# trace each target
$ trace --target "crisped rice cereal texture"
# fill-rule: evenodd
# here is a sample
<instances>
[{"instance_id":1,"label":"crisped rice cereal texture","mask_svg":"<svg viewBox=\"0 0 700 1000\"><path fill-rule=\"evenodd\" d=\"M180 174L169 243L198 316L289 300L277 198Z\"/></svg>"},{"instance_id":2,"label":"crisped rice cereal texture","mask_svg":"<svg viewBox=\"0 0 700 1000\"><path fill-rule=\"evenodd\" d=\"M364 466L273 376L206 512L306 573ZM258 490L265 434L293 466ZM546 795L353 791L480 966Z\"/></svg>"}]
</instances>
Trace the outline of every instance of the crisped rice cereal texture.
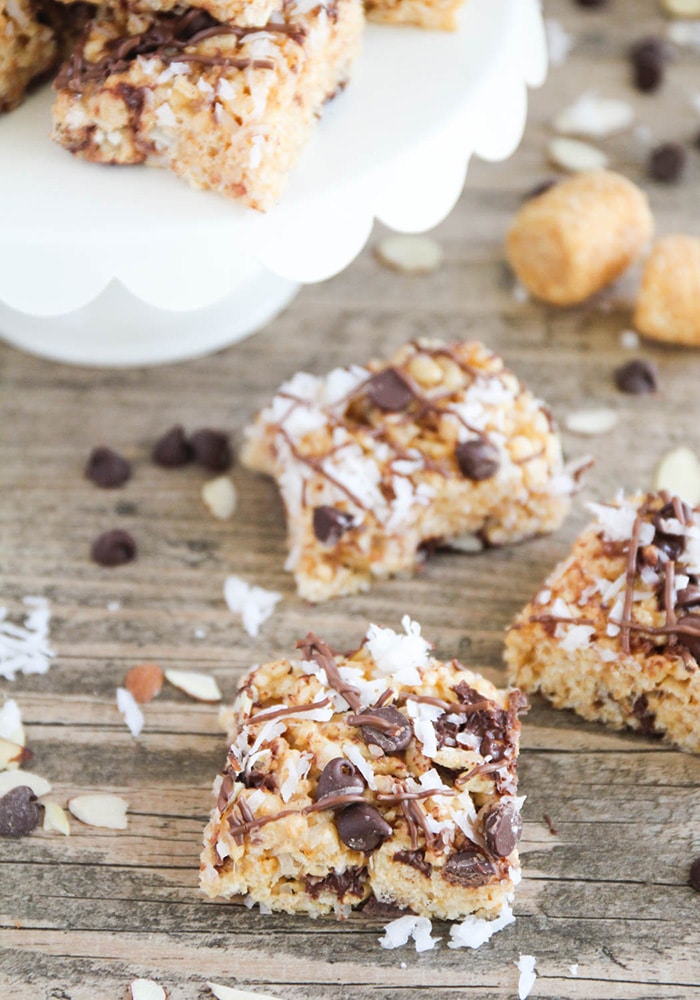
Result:
<instances>
[{"instance_id":1,"label":"crisped rice cereal texture","mask_svg":"<svg viewBox=\"0 0 700 1000\"><path fill-rule=\"evenodd\" d=\"M509 263L522 283L535 296L552 304L566 306L582 302L621 276L640 255L652 236L653 222L646 195L626 178L610 171L590 171L560 182L538 196L528 200L514 218L507 236L506 252Z\"/></svg>"},{"instance_id":2,"label":"crisped rice cereal texture","mask_svg":"<svg viewBox=\"0 0 700 1000\"><path fill-rule=\"evenodd\" d=\"M690 508L678 498L667 493L642 495L608 504L591 504L598 520L580 535L569 558L554 570L532 602L521 613L508 633L505 654L511 680L529 692L541 692L555 707L572 709L585 719L603 722L615 728L629 727L649 735L657 734L683 749L700 753L700 528L700 510Z\"/></svg>"},{"instance_id":3,"label":"crisped rice cereal texture","mask_svg":"<svg viewBox=\"0 0 700 1000\"><path fill-rule=\"evenodd\" d=\"M566 515L574 482L563 466L559 439L547 410L485 346L470 341L447 346L436 341L421 341L404 346L390 362L334 370L323 378L300 372L282 386L248 431L242 459L250 467L276 477L286 507L289 553L286 568L294 573L300 595L314 602L367 589L373 579L417 569L428 547L448 546L470 552L514 542L558 528Z\"/></svg>"},{"instance_id":4,"label":"crisped rice cereal texture","mask_svg":"<svg viewBox=\"0 0 700 1000\"><path fill-rule=\"evenodd\" d=\"M207 896L240 897L269 909L315 916L333 911L340 919L370 898L424 916L458 920L470 914L489 919L501 915L520 876L516 845L522 828L516 770L520 726L517 715L527 704L519 690L500 690L459 663L433 660L417 623L404 616L402 633L371 625L362 647L348 656L334 655L323 641L310 634L297 645L297 656L254 667L243 680L234 706L221 715L231 744L225 768L213 785L217 802L205 831L200 883Z\"/></svg>"},{"instance_id":5,"label":"crisped rice cereal texture","mask_svg":"<svg viewBox=\"0 0 700 1000\"><path fill-rule=\"evenodd\" d=\"M645 265L634 317L634 325L642 335L660 341L694 347L700 346L700 238L680 235L671 235L663 238L656 243Z\"/></svg>"},{"instance_id":6,"label":"crisped rice cereal texture","mask_svg":"<svg viewBox=\"0 0 700 1000\"><path fill-rule=\"evenodd\" d=\"M288 174L310 134L326 100L346 83L364 24L360 0L330 0L308 12L299 4L288 4L261 30L216 22L207 13L193 8L177 14L154 16L102 9L56 81L53 138L79 157L99 163L165 165L197 188L211 189L257 209L267 210L280 196Z\"/></svg>"},{"instance_id":7,"label":"crisped rice cereal texture","mask_svg":"<svg viewBox=\"0 0 700 1000\"><path fill-rule=\"evenodd\" d=\"M197 0L189 5L207 13L221 22L234 23L242 27L264 26L279 7L279 0ZM184 6L181 0L108 0L101 6L117 11L126 9L135 14L158 14L182 11ZM72 4L81 0L60 0L66 4Z\"/></svg>"},{"instance_id":8,"label":"crisped rice cereal texture","mask_svg":"<svg viewBox=\"0 0 700 1000\"><path fill-rule=\"evenodd\" d=\"M0 0L0 113L10 111L20 103L31 83L48 72L58 59L58 47L55 34L50 25L45 22L35 3L30 0Z\"/></svg>"},{"instance_id":9,"label":"crisped rice cereal texture","mask_svg":"<svg viewBox=\"0 0 700 1000\"><path fill-rule=\"evenodd\" d=\"M436 29L454 31L457 27L457 15L465 0L365 0L365 9L369 20L376 22L390 24L408 24L427 29Z\"/></svg>"}]
</instances>

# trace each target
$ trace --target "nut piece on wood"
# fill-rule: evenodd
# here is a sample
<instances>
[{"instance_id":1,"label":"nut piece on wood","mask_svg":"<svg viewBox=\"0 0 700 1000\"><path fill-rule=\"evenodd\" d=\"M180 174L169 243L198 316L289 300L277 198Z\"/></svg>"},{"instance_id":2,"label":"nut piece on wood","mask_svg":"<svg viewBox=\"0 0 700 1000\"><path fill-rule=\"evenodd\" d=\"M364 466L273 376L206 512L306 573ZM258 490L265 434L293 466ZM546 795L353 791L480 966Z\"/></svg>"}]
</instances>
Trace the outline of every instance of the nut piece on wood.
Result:
<instances>
[{"instance_id":1,"label":"nut piece on wood","mask_svg":"<svg viewBox=\"0 0 700 1000\"><path fill-rule=\"evenodd\" d=\"M700 463L694 453L688 448L683 445L667 453L661 461L656 472L654 485L656 490L667 490L680 496L684 500L693 505L700 503Z\"/></svg>"},{"instance_id":2,"label":"nut piece on wood","mask_svg":"<svg viewBox=\"0 0 700 1000\"><path fill-rule=\"evenodd\" d=\"M263 994L256 992L229 987L211 982L207 982L207 985L217 1000L280 1000L268 994Z\"/></svg>"},{"instance_id":3,"label":"nut piece on wood","mask_svg":"<svg viewBox=\"0 0 700 1000\"><path fill-rule=\"evenodd\" d=\"M131 1000L168 1000L168 992L161 986L153 980L143 978L139 978L132 981L130 985L131 996Z\"/></svg>"},{"instance_id":4,"label":"nut piece on wood","mask_svg":"<svg viewBox=\"0 0 700 1000\"><path fill-rule=\"evenodd\" d=\"M31 772L14 770L10 770L0 773L0 796L19 786L28 786L36 796L40 797L51 791L51 785L47 780Z\"/></svg>"},{"instance_id":5,"label":"nut piece on wood","mask_svg":"<svg viewBox=\"0 0 700 1000\"><path fill-rule=\"evenodd\" d=\"M125 675L124 686L138 703L143 704L149 703L161 692L164 681L164 672L158 664L152 663L143 663L130 668Z\"/></svg>"},{"instance_id":6,"label":"nut piece on wood","mask_svg":"<svg viewBox=\"0 0 700 1000\"><path fill-rule=\"evenodd\" d=\"M193 671L168 670L164 673L168 682L195 700L211 703L221 701L222 695L215 678L210 675L197 673Z\"/></svg>"},{"instance_id":7,"label":"nut piece on wood","mask_svg":"<svg viewBox=\"0 0 700 1000\"><path fill-rule=\"evenodd\" d=\"M443 256L441 246L432 238L425 236L404 235L400 234L384 238L377 246L375 252L379 261L388 267L398 271L410 274L426 274L434 271L441 265Z\"/></svg>"},{"instance_id":8,"label":"nut piece on wood","mask_svg":"<svg viewBox=\"0 0 700 1000\"><path fill-rule=\"evenodd\" d=\"M29 760L33 756L32 752L19 744L9 740L0 737L0 771L17 769L22 764Z\"/></svg>"},{"instance_id":9,"label":"nut piece on wood","mask_svg":"<svg viewBox=\"0 0 700 1000\"><path fill-rule=\"evenodd\" d=\"M622 275L641 253L652 236L653 223L646 195L624 177L611 172L593 171L565 180L538 197L527 202L517 214L508 233L506 247L507 257L518 278L532 294L547 302L564 306L582 302Z\"/></svg>"},{"instance_id":10,"label":"nut piece on wood","mask_svg":"<svg viewBox=\"0 0 700 1000\"><path fill-rule=\"evenodd\" d=\"M126 813L129 804L122 797L106 794L86 794L69 799L68 809L76 818L86 825L117 830L125 830L128 824Z\"/></svg>"},{"instance_id":11,"label":"nut piece on wood","mask_svg":"<svg viewBox=\"0 0 700 1000\"><path fill-rule=\"evenodd\" d=\"M700 346L700 239L681 235L672 235L663 238L656 243L645 265L634 317L634 325L642 335L656 340L689 346Z\"/></svg>"},{"instance_id":12,"label":"nut piece on wood","mask_svg":"<svg viewBox=\"0 0 700 1000\"><path fill-rule=\"evenodd\" d=\"M603 151L588 143L580 140L566 137L558 137L551 140L547 148L548 157L552 164L570 173L588 172L594 170L604 170L608 165L608 157Z\"/></svg>"},{"instance_id":13,"label":"nut piece on wood","mask_svg":"<svg viewBox=\"0 0 700 1000\"><path fill-rule=\"evenodd\" d=\"M70 827L68 817L65 811L56 802L49 802L44 805L44 810L43 830L46 832L57 832L70 837Z\"/></svg>"},{"instance_id":14,"label":"nut piece on wood","mask_svg":"<svg viewBox=\"0 0 700 1000\"><path fill-rule=\"evenodd\" d=\"M237 503L237 496L234 484L227 476L220 476L206 482L201 488L201 495L204 505L214 518L224 520L231 518L235 511Z\"/></svg>"}]
</instances>

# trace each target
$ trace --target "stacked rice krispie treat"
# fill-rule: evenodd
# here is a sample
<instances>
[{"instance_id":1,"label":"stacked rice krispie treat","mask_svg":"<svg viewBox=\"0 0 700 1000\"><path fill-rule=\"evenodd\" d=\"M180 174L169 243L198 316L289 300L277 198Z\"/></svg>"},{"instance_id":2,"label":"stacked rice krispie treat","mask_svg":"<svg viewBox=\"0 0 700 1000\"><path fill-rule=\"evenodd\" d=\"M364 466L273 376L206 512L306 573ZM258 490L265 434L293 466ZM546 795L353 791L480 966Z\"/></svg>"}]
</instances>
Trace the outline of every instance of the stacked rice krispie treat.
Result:
<instances>
[{"instance_id":1,"label":"stacked rice krispie treat","mask_svg":"<svg viewBox=\"0 0 700 1000\"><path fill-rule=\"evenodd\" d=\"M405 615L402 633L371 625L359 649L341 656L311 632L297 644L297 656L256 667L243 679L234 706L222 714L230 743L226 767L213 786L217 802L205 831L200 883L207 896L242 896L272 910L317 915L333 912L340 918L371 899L423 917L460 920L471 914L490 920L504 917L520 875L517 845L522 828L521 799L517 795L518 715L527 705L519 690L500 690L459 663L434 660L418 624Z\"/></svg>"},{"instance_id":2,"label":"stacked rice krispie treat","mask_svg":"<svg viewBox=\"0 0 700 1000\"><path fill-rule=\"evenodd\" d=\"M285 383L249 430L242 457L247 466L277 478L287 512L289 551L286 568L294 573L300 595L314 602L367 589L373 579L415 570L430 549L440 546L471 552L515 542L559 527L568 510L576 476L564 468L559 438L547 408L526 390L498 357L477 341L449 344L421 339L402 347L391 361L334 370L323 378L301 372Z\"/></svg>"},{"instance_id":3,"label":"stacked rice krispie treat","mask_svg":"<svg viewBox=\"0 0 700 1000\"><path fill-rule=\"evenodd\" d=\"M325 0L312 8L302 0L271 9L269 5L223 5L215 0L204 8L190 7L181 12L139 11L129 5L101 8L56 80L57 98L54 111L53 138L76 155L98 163L166 165L194 186L214 190L258 209L268 209L276 200L326 101L346 84L363 28L361 0Z\"/></svg>"}]
</instances>

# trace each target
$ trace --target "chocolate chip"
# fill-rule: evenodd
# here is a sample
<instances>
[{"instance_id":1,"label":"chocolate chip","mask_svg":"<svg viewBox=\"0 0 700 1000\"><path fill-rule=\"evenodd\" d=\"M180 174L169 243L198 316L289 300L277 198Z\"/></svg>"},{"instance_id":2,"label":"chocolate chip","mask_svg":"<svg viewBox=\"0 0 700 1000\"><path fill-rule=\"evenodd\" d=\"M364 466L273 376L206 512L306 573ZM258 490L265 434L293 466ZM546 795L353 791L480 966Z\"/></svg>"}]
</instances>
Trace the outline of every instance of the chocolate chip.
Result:
<instances>
[{"instance_id":1,"label":"chocolate chip","mask_svg":"<svg viewBox=\"0 0 700 1000\"><path fill-rule=\"evenodd\" d=\"M192 447L186 438L182 425L175 425L162 435L154 445L151 456L154 463L164 468L179 468L191 462L194 456Z\"/></svg>"},{"instance_id":2,"label":"chocolate chip","mask_svg":"<svg viewBox=\"0 0 700 1000\"><path fill-rule=\"evenodd\" d=\"M697 857L691 866L689 876L689 884L695 891L700 892L700 857Z\"/></svg>"},{"instance_id":3,"label":"chocolate chip","mask_svg":"<svg viewBox=\"0 0 700 1000\"><path fill-rule=\"evenodd\" d=\"M209 429L201 429L191 436L190 441L195 461L209 471L222 472L230 468L233 463L234 458L228 435L220 431Z\"/></svg>"},{"instance_id":4,"label":"chocolate chip","mask_svg":"<svg viewBox=\"0 0 700 1000\"><path fill-rule=\"evenodd\" d=\"M684 173L687 158L685 148L678 143L669 142L655 147L651 152L648 164L648 172L652 179L664 183L674 183L679 181Z\"/></svg>"},{"instance_id":5,"label":"chocolate chip","mask_svg":"<svg viewBox=\"0 0 700 1000\"><path fill-rule=\"evenodd\" d=\"M638 90L648 93L657 90L662 84L665 74L665 66L668 55L667 47L662 39L655 37L648 37L634 44L630 50L634 84Z\"/></svg>"},{"instance_id":6,"label":"chocolate chip","mask_svg":"<svg viewBox=\"0 0 700 1000\"><path fill-rule=\"evenodd\" d=\"M521 814L513 803L508 802L499 804L489 810L483 819L483 831L486 844L490 853L497 857L507 857L515 848L521 836L523 826Z\"/></svg>"},{"instance_id":7,"label":"chocolate chip","mask_svg":"<svg viewBox=\"0 0 700 1000\"><path fill-rule=\"evenodd\" d=\"M595 8L605 6L608 0L575 0L578 6L588 8Z\"/></svg>"},{"instance_id":8,"label":"chocolate chip","mask_svg":"<svg viewBox=\"0 0 700 1000\"><path fill-rule=\"evenodd\" d=\"M615 384L620 391L631 394L646 394L656 392L658 388L658 373L655 365L643 359L635 359L616 369L614 373Z\"/></svg>"},{"instance_id":9,"label":"chocolate chip","mask_svg":"<svg viewBox=\"0 0 700 1000\"><path fill-rule=\"evenodd\" d=\"M496 868L492 862L488 860L476 850L470 849L453 854L448 860L443 870L443 877L450 882L465 886L480 886L488 883L496 873Z\"/></svg>"},{"instance_id":10,"label":"chocolate chip","mask_svg":"<svg viewBox=\"0 0 700 1000\"><path fill-rule=\"evenodd\" d=\"M656 513L652 519L655 529L653 544L670 558L675 560L682 554L685 548L686 540L685 535L681 532L669 531L663 528L663 523L671 519L676 519L676 515L672 505L667 504Z\"/></svg>"},{"instance_id":11,"label":"chocolate chip","mask_svg":"<svg viewBox=\"0 0 700 1000\"><path fill-rule=\"evenodd\" d=\"M690 585L680 590L679 590L676 596L676 607L688 608L700 605L700 586L696 585Z\"/></svg>"},{"instance_id":12,"label":"chocolate chip","mask_svg":"<svg viewBox=\"0 0 700 1000\"><path fill-rule=\"evenodd\" d=\"M529 201L546 193L558 184L559 180L556 178L549 178L540 182L527 192L523 197L523 201L525 202Z\"/></svg>"},{"instance_id":13,"label":"chocolate chip","mask_svg":"<svg viewBox=\"0 0 700 1000\"><path fill-rule=\"evenodd\" d=\"M387 838L393 833L392 827L386 822L377 809L367 803L357 803L347 807L337 816L335 821L339 838L346 846L355 851L370 852L374 850Z\"/></svg>"},{"instance_id":14,"label":"chocolate chip","mask_svg":"<svg viewBox=\"0 0 700 1000\"><path fill-rule=\"evenodd\" d=\"M317 540L324 544L335 545L346 531L350 529L354 522L353 516L337 508L330 506L321 505L316 507L313 512L313 531Z\"/></svg>"},{"instance_id":15,"label":"chocolate chip","mask_svg":"<svg viewBox=\"0 0 700 1000\"><path fill-rule=\"evenodd\" d=\"M425 852L422 848L415 850L401 850L394 853L393 860L406 864L415 868L427 877L430 878L432 871L432 866L425 858Z\"/></svg>"},{"instance_id":16,"label":"chocolate chip","mask_svg":"<svg viewBox=\"0 0 700 1000\"><path fill-rule=\"evenodd\" d=\"M233 791L234 779L228 772L224 776L221 784L217 801L217 808L219 812L222 812L226 807Z\"/></svg>"},{"instance_id":17,"label":"chocolate chip","mask_svg":"<svg viewBox=\"0 0 700 1000\"><path fill-rule=\"evenodd\" d=\"M330 796L349 794L362 794L365 787L365 781L351 762L345 758L339 757L331 760L324 768L319 778L314 796L314 802Z\"/></svg>"},{"instance_id":18,"label":"chocolate chip","mask_svg":"<svg viewBox=\"0 0 700 1000\"><path fill-rule=\"evenodd\" d=\"M493 477L498 471L500 464L499 452L489 441L482 439L476 439L458 444L455 450L455 454L460 470L465 478L475 481L482 481Z\"/></svg>"},{"instance_id":19,"label":"chocolate chip","mask_svg":"<svg viewBox=\"0 0 700 1000\"><path fill-rule=\"evenodd\" d=\"M85 468L85 476L96 485L103 488L115 488L124 484L131 477L131 467L129 462L117 452L107 447L102 446L94 448L90 455Z\"/></svg>"},{"instance_id":20,"label":"chocolate chip","mask_svg":"<svg viewBox=\"0 0 700 1000\"><path fill-rule=\"evenodd\" d=\"M373 718L379 718L392 725L393 729L378 728L369 723L365 726L360 723L362 736L368 745L374 744L389 754L397 753L405 749L409 744L413 735L412 725L408 718L392 706L366 709L357 716L359 722L364 714Z\"/></svg>"},{"instance_id":21,"label":"chocolate chip","mask_svg":"<svg viewBox=\"0 0 700 1000\"><path fill-rule=\"evenodd\" d=\"M657 735L655 724L655 714L649 710L647 696L644 693L635 699L632 708L633 713L640 723L640 729L643 734L650 736Z\"/></svg>"},{"instance_id":22,"label":"chocolate chip","mask_svg":"<svg viewBox=\"0 0 700 1000\"><path fill-rule=\"evenodd\" d=\"M41 810L34 793L28 786L17 786L5 794L0 800L0 836L17 838L28 835L37 825L40 818Z\"/></svg>"},{"instance_id":23,"label":"chocolate chip","mask_svg":"<svg viewBox=\"0 0 700 1000\"><path fill-rule=\"evenodd\" d=\"M103 533L92 543L91 556L94 562L101 566L112 567L128 563L136 559L137 549L136 542L128 532L119 529L115 529Z\"/></svg>"},{"instance_id":24,"label":"chocolate chip","mask_svg":"<svg viewBox=\"0 0 700 1000\"><path fill-rule=\"evenodd\" d=\"M347 867L343 873L332 871L326 876L319 878L308 875L304 876L305 887L307 892L312 898L317 899L322 893L331 892L341 901L345 896L363 897L368 874L367 867Z\"/></svg>"},{"instance_id":25,"label":"chocolate chip","mask_svg":"<svg viewBox=\"0 0 700 1000\"><path fill-rule=\"evenodd\" d=\"M696 661L700 664L700 614L689 614L679 618L677 624L682 626L695 628L698 632L698 635L680 633L676 633L678 642L682 645L689 651Z\"/></svg>"},{"instance_id":26,"label":"chocolate chip","mask_svg":"<svg viewBox=\"0 0 700 1000\"><path fill-rule=\"evenodd\" d=\"M384 412L401 412L407 409L414 397L413 391L400 372L390 367L374 375L366 385L366 391L372 403Z\"/></svg>"}]
</instances>

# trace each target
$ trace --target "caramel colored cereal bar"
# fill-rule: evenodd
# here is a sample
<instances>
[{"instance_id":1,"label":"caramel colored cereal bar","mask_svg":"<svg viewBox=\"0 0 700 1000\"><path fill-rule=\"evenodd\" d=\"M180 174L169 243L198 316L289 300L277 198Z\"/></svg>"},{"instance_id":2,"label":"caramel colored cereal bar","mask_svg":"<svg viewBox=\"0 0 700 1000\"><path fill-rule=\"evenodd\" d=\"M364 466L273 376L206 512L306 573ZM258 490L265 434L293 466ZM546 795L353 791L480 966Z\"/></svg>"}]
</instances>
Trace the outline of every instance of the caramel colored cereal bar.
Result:
<instances>
[{"instance_id":1,"label":"caramel colored cereal bar","mask_svg":"<svg viewBox=\"0 0 700 1000\"><path fill-rule=\"evenodd\" d=\"M29 0L0 0L0 113L9 111L19 104L33 81L47 73L58 59L58 46L54 31L35 4Z\"/></svg>"},{"instance_id":2,"label":"caramel colored cereal bar","mask_svg":"<svg viewBox=\"0 0 700 1000\"><path fill-rule=\"evenodd\" d=\"M456 30L458 13L465 0L365 0L365 10L370 21L388 24L406 24L428 29L436 29L452 31Z\"/></svg>"},{"instance_id":3,"label":"caramel colored cereal bar","mask_svg":"<svg viewBox=\"0 0 700 1000\"><path fill-rule=\"evenodd\" d=\"M346 82L361 33L363 17L359 0L331 0L306 13L301 5L289 4L260 30L216 22L206 13L197 9L157 17L102 10L57 79L53 138L76 155L96 163L165 165L197 187L211 189L264 211L278 199L288 174L310 134L326 100Z\"/></svg>"},{"instance_id":4,"label":"caramel colored cereal bar","mask_svg":"<svg viewBox=\"0 0 700 1000\"><path fill-rule=\"evenodd\" d=\"M294 573L300 595L314 602L367 589L373 579L416 569L429 546L448 546L472 552L513 542L558 528L567 512L574 481L563 468L560 444L546 407L525 390L499 359L479 343L444 344L423 340L403 347L391 362L336 370L322 378L301 372L285 383L248 432L242 460L251 468L276 476L287 511L289 552L286 568Z\"/></svg>"},{"instance_id":5,"label":"caramel colored cereal bar","mask_svg":"<svg viewBox=\"0 0 700 1000\"><path fill-rule=\"evenodd\" d=\"M298 643L296 656L253 668L243 680L234 706L221 714L231 742L225 768L213 787L218 800L205 831L200 883L207 896L240 897L268 909L314 916L333 912L340 918L371 900L423 916L459 920L469 915L488 920L504 916L520 874L517 845L522 826L517 788L518 716L527 702L518 690L500 690L455 660L448 663L434 659L417 623L405 615L401 634L371 624L360 648L341 656L312 633Z\"/></svg>"},{"instance_id":6,"label":"caramel colored cereal bar","mask_svg":"<svg viewBox=\"0 0 700 1000\"><path fill-rule=\"evenodd\" d=\"M607 504L591 504L598 519L578 539L569 558L557 567L530 604L521 613L507 636L506 655L511 679L528 692L541 692L555 707L572 709L586 719L601 721L615 728L629 727L647 734L662 734L666 740L686 750L700 752L700 584L700 513L669 493L655 493Z\"/></svg>"}]
</instances>

